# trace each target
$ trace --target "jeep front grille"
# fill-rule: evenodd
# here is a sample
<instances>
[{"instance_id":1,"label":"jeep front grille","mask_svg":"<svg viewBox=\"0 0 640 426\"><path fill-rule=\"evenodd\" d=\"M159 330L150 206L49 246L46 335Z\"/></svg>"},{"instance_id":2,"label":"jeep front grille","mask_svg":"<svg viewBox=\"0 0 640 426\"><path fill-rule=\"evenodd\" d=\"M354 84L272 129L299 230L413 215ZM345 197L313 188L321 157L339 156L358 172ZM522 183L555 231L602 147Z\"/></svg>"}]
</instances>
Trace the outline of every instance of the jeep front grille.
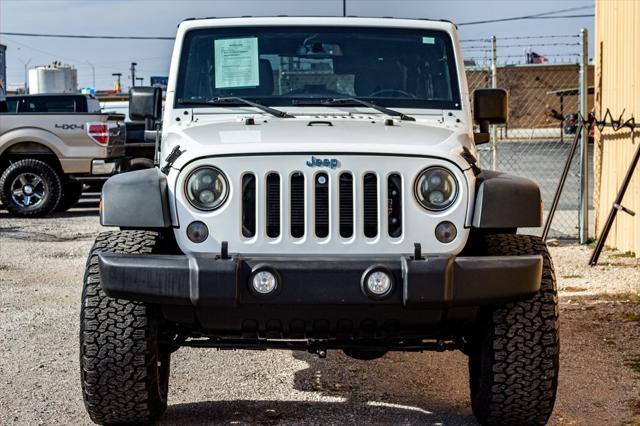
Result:
<instances>
[{"instance_id":1,"label":"jeep front grille","mask_svg":"<svg viewBox=\"0 0 640 426\"><path fill-rule=\"evenodd\" d=\"M175 190L176 238L184 253L219 253L223 243L227 243L229 252L245 256L274 256L413 255L416 243L421 244L423 253L458 253L469 232L463 226L469 214L469 196L466 177L462 171L447 161L430 157L353 154L336 154L336 167L311 165L307 154L267 154L263 155L234 155L204 158L193 161L170 184ZM453 171L460 184L460 200L444 212L435 213L425 210L415 199L413 188L416 177L424 168L432 166L448 167ZM215 211L205 212L192 208L184 194L185 181L192 170L202 166L214 166L224 172L228 180L230 192L226 203ZM435 239L435 228L445 219L458 225L459 235L454 243L442 244ZM209 227L209 238L201 243L194 243L186 237L186 226L193 221L202 221Z\"/></svg>"},{"instance_id":2,"label":"jeep front grille","mask_svg":"<svg viewBox=\"0 0 640 426\"><path fill-rule=\"evenodd\" d=\"M367 239L374 239L380 234L381 220L388 220L388 237L399 238L402 234L402 193L401 189L402 181L399 174L390 174L387 178L387 199L384 204L379 202L380 193L377 174L367 173L358 178L362 181L354 188L354 176L348 171L336 176L321 172L314 175L296 171L287 180L274 172L267 173L262 183L259 176L249 173L243 175L242 184L242 236L249 238L254 237L257 224L256 209L258 188L265 187L264 206L257 206L257 211L265 211L265 233L267 237L274 239L281 236L281 223L289 223L290 236L294 238L304 238L309 231L304 215L308 211L313 212L313 232L318 239L327 238L333 232L345 239L352 238L357 225L361 225L362 233ZM337 191L337 209L331 205L331 191ZM281 209L282 192L288 193L288 203ZM354 207L357 202L361 203L361 217L357 217ZM312 191L305 191L307 179L313 179ZM387 209L381 209L382 204ZM287 215L286 221L282 216ZM283 184L289 186L284 189Z\"/></svg>"}]
</instances>

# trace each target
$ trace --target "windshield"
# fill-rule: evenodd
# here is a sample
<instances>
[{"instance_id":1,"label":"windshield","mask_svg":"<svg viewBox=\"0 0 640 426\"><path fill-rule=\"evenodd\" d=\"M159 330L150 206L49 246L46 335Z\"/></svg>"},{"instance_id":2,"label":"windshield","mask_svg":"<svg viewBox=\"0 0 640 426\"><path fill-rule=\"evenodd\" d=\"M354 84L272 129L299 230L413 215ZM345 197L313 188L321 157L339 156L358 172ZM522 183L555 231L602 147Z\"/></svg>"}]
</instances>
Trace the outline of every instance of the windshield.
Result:
<instances>
[{"instance_id":1,"label":"windshield","mask_svg":"<svg viewBox=\"0 0 640 426\"><path fill-rule=\"evenodd\" d=\"M176 91L176 106L192 101L226 97L242 97L265 105L287 106L340 97L356 97L381 106L417 108L460 109L460 96L452 45L449 35L442 31L392 28L280 26L276 27L246 27L212 28L189 31L185 36ZM225 106L195 104L189 106L198 107Z\"/></svg>"}]
</instances>

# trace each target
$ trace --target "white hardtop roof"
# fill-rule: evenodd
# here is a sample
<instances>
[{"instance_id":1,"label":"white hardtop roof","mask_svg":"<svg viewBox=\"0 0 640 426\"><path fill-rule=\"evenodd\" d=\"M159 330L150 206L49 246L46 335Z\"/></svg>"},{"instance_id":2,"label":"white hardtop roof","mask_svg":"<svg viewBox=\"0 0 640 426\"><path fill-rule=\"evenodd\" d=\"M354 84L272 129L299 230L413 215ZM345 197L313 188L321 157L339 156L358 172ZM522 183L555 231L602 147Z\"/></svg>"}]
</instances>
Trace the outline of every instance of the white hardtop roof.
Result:
<instances>
[{"instance_id":1,"label":"white hardtop roof","mask_svg":"<svg viewBox=\"0 0 640 426\"><path fill-rule=\"evenodd\" d=\"M191 18L180 23L178 33L198 28L217 27L267 26L281 26L285 25L298 26L333 26L356 27L378 27L401 28L415 28L439 30L450 32L455 30L455 25L449 21L439 20L392 18L362 17L293 16L278 16L274 17L248 17L226 18L205 18L201 19Z\"/></svg>"}]
</instances>

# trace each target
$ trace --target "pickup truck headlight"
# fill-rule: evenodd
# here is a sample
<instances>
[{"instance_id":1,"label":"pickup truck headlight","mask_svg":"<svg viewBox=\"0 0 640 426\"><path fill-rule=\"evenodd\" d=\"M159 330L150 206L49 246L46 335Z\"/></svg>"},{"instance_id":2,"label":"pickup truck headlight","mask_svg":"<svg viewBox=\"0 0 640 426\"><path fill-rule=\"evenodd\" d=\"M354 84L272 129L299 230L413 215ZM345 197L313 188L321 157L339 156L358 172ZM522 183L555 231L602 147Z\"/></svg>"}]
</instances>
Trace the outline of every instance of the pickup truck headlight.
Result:
<instances>
[{"instance_id":1,"label":"pickup truck headlight","mask_svg":"<svg viewBox=\"0 0 640 426\"><path fill-rule=\"evenodd\" d=\"M200 210L205 210L209 211L214 210L222 206L228 197L229 189L227 178L219 169L211 166L206 166L195 169L191 172L186 181L185 192L188 200L192 206Z\"/></svg>"},{"instance_id":2,"label":"pickup truck headlight","mask_svg":"<svg viewBox=\"0 0 640 426\"><path fill-rule=\"evenodd\" d=\"M458 193L458 186L457 181L453 173L443 167L435 166L426 169L419 174L415 182L415 186L414 190L417 201L426 209L432 211L443 211L452 205L456 200Z\"/></svg>"}]
</instances>

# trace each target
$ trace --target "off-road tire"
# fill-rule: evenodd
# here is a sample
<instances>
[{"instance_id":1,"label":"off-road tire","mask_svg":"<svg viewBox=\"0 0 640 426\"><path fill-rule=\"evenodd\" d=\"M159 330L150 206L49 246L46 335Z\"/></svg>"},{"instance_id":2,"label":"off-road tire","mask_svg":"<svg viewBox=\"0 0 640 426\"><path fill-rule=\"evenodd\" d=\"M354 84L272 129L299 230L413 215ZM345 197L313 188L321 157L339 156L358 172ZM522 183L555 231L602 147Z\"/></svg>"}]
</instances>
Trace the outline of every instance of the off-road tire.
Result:
<instances>
[{"instance_id":1,"label":"off-road tire","mask_svg":"<svg viewBox=\"0 0 640 426\"><path fill-rule=\"evenodd\" d=\"M559 367L558 302L554 268L546 246L540 238L532 236L504 234L486 236L483 241L483 254L507 256L514 255L541 255L543 259L543 271L540 291L530 299L511 303L484 312L481 316L478 329L472 339L469 357L470 386L473 413L482 425L545 425L551 415L555 401Z\"/></svg>"},{"instance_id":2,"label":"off-road tire","mask_svg":"<svg viewBox=\"0 0 640 426\"><path fill-rule=\"evenodd\" d=\"M55 210L58 212L62 212L66 211L74 206L79 200L82 194L83 188L83 184L79 181L74 179L70 179L63 183L62 192L61 198Z\"/></svg>"},{"instance_id":3,"label":"off-road tire","mask_svg":"<svg viewBox=\"0 0 640 426\"><path fill-rule=\"evenodd\" d=\"M98 253L105 252L146 254L162 252L160 234L148 231L114 231L100 234L96 239L87 261L82 299L80 337L80 356L81 380L85 407L93 421L100 424L142 424L152 422L166 411L170 361L170 352L160 347L158 343L158 319L154 308L146 304L107 297L101 288L98 260Z\"/></svg>"},{"instance_id":4,"label":"off-road tire","mask_svg":"<svg viewBox=\"0 0 640 426\"><path fill-rule=\"evenodd\" d=\"M6 208L11 215L17 217L42 217L48 215L56 209L61 197L61 181L58 172L51 166L45 162L33 159L23 159L9 165L4 171L0 177L0 200L4 208ZM35 175L42 179L45 189L43 192L43 199L37 207L27 208L15 202L12 197L12 190L11 186L15 179L23 173L27 173Z\"/></svg>"}]
</instances>

